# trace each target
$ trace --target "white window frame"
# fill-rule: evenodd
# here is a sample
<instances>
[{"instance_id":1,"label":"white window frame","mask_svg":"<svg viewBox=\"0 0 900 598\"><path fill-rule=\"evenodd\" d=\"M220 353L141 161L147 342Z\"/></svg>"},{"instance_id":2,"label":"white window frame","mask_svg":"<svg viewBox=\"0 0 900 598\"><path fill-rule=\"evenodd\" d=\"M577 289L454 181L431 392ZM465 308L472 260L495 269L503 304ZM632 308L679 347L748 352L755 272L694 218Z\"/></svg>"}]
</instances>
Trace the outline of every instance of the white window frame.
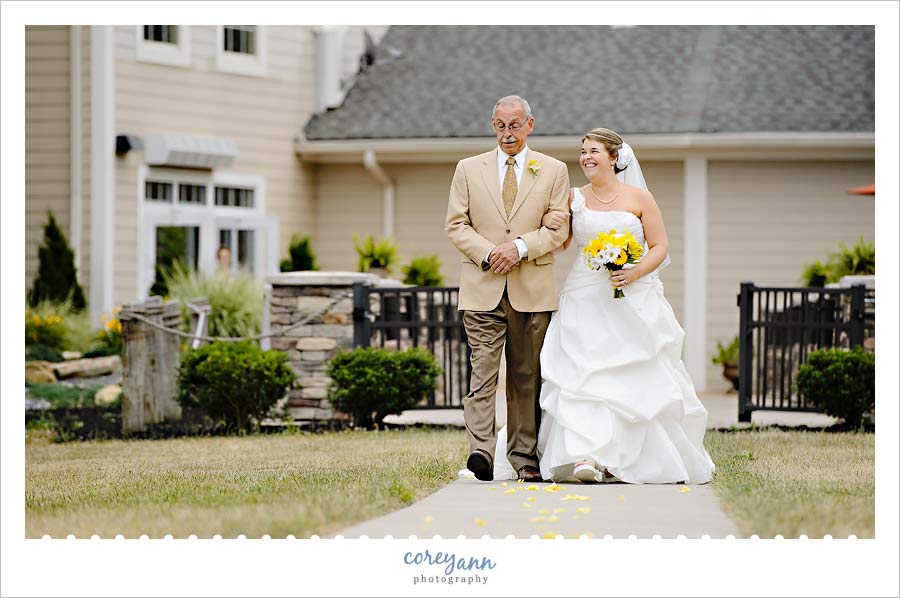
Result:
<instances>
[{"instance_id":1,"label":"white window frame","mask_svg":"<svg viewBox=\"0 0 900 598\"><path fill-rule=\"evenodd\" d=\"M155 277L156 251L156 228L160 226L195 226L199 228L200 239L198 266L203 272L212 273L217 269L216 255L219 245L219 230L223 228L255 230L254 270L257 277L261 278L278 273L279 246L279 229L277 217L266 216L266 177L225 171L214 171L208 174L177 169L142 166L139 171L137 199L138 203L139 239L137 287L136 297L140 300L145 299ZM215 186L230 186L254 189L254 207L215 206ZM173 203L146 201L145 192L147 179L173 183ZM206 185L206 205L179 204L177 184ZM259 233L264 233L265 241Z\"/></svg>"},{"instance_id":2,"label":"white window frame","mask_svg":"<svg viewBox=\"0 0 900 598\"><path fill-rule=\"evenodd\" d=\"M136 25L135 29L136 33L136 57L138 61L186 68L190 66L190 25L178 25L177 44L163 43L143 39L143 25Z\"/></svg>"},{"instance_id":3,"label":"white window frame","mask_svg":"<svg viewBox=\"0 0 900 598\"><path fill-rule=\"evenodd\" d=\"M256 25L256 53L252 55L224 51L224 33L225 25L216 25L216 67L219 71L242 75L264 77L267 73L267 40L268 36L267 27L263 25Z\"/></svg>"}]
</instances>

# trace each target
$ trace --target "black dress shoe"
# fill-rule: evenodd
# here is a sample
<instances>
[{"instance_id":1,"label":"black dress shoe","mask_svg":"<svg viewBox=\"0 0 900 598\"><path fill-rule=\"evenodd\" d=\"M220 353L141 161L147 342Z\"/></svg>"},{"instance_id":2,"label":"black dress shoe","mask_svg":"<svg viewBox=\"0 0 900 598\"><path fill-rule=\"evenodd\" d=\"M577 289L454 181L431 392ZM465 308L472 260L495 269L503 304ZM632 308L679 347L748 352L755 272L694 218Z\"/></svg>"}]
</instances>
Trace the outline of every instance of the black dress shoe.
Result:
<instances>
[{"instance_id":1,"label":"black dress shoe","mask_svg":"<svg viewBox=\"0 0 900 598\"><path fill-rule=\"evenodd\" d=\"M493 481L493 469L486 455L477 451L470 454L468 458L466 466L474 475L478 480L485 481Z\"/></svg>"},{"instance_id":2,"label":"black dress shoe","mask_svg":"<svg viewBox=\"0 0 900 598\"><path fill-rule=\"evenodd\" d=\"M528 482L544 482L540 472L535 466L525 465L518 470L518 479Z\"/></svg>"}]
</instances>

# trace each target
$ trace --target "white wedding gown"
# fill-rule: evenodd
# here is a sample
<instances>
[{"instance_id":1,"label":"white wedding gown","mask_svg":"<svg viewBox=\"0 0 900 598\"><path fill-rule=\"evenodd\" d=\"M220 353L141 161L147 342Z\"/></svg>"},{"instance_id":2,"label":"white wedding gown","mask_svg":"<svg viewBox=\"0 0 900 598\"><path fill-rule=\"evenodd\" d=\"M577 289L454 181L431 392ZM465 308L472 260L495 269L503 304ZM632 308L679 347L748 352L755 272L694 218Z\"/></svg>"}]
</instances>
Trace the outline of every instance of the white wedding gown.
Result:
<instances>
[{"instance_id":1,"label":"white wedding gown","mask_svg":"<svg viewBox=\"0 0 900 598\"><path fill-rule=\"evenodd\" d=\"M703 445L707 416L681 359L684 332L665 298L658 272L669 260L654 272L624 287L625 298L615 299L607 270L591 271L583 261L580 251L602 230L629 231L646 247L641 219L628 212L587 210L581 191L575 188L572 205L573 249L578 254L560 295L558 311L552 317L541 352L541 372L543 379L540 401L543 412L538 441L541 477L558 481L574 480L573 463L588 458L626 483L677 483L702 484L710 480L715 467ZM506 428L499 431L494 472L495 479L511 479L517 477L506 458Z\"/></svg>"}]
</instances>

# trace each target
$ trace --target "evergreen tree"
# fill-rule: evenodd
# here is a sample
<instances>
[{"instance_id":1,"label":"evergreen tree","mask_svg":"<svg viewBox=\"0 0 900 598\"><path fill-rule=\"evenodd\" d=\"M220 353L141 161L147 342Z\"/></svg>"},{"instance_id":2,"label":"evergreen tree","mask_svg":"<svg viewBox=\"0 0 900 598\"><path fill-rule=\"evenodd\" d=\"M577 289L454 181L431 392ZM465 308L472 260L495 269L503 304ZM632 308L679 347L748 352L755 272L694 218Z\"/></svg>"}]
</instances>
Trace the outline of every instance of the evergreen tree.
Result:
<instances>
[{"instance_id":1,"label":"evergreen tree","mask_svg":"<svg viewBox=\"0 0 900 598\"><path fill-rule=\"evenodd\" d=\"M44 229L44 242L38 251L39 262L38 271L28 298L29 305L35 308L41 300L50 300L60 302L70 299L74 310L84 310L86 304L83 292L77 280L73 252L69 247L65 238L52 213L48 212L49 220Z\"/></svg>"}]
</instances>

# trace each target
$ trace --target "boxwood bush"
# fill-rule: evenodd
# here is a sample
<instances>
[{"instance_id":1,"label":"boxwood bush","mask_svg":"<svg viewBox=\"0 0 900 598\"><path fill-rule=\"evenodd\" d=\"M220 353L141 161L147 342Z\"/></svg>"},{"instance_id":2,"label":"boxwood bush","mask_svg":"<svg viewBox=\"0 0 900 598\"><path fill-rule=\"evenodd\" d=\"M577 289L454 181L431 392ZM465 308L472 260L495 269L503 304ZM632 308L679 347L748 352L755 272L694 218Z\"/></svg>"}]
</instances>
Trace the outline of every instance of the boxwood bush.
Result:
<instances>
[{"instance_id":1,"label":"boxwood bush","mask_svg":"<svg viewBox=\"0 0 900 598\"><path fill-rule=\"evenodd\" d=\"M332 378L328 396L334 408L351 416L355 426L370 429L382 424L387 415L399 413L416 405L436 386L436 380L442 371L433 355L424 349L416 348L400 351L370 348L358 348L337 355L329 363L327 375Z\"/></svg>"},{"instance_id":2,"label":"boxwood bush","mask_svg":"<svg viewBox=\"0 0 900 598\"><path fill-rule=\"evenodd\" d=\"M178 375L179 387L178 401L182 406L198 408L214 419L224 421L242 433L257 427L259 423L285 394L295 381L295 374L286 362L286 355L277 351L264 351L251 341L238 342L213 342L182 354Z\"/></svg>"},{"instance_id":3,"label":"boxwood bush","mask_svg":"<svg viewBox=\"0 0 900 598\"><path fill-rule=\"evenodd\" d=\"M848 351L837 349L829 349L816 351L809 354L807 363L800 366L796 383L798 391L807 398L809 402L830 416L843 419L848 428L856 429L864 424L874 423L875 391L875 354L866 351L860 346Z\"/></svg>"}]
</instances>

